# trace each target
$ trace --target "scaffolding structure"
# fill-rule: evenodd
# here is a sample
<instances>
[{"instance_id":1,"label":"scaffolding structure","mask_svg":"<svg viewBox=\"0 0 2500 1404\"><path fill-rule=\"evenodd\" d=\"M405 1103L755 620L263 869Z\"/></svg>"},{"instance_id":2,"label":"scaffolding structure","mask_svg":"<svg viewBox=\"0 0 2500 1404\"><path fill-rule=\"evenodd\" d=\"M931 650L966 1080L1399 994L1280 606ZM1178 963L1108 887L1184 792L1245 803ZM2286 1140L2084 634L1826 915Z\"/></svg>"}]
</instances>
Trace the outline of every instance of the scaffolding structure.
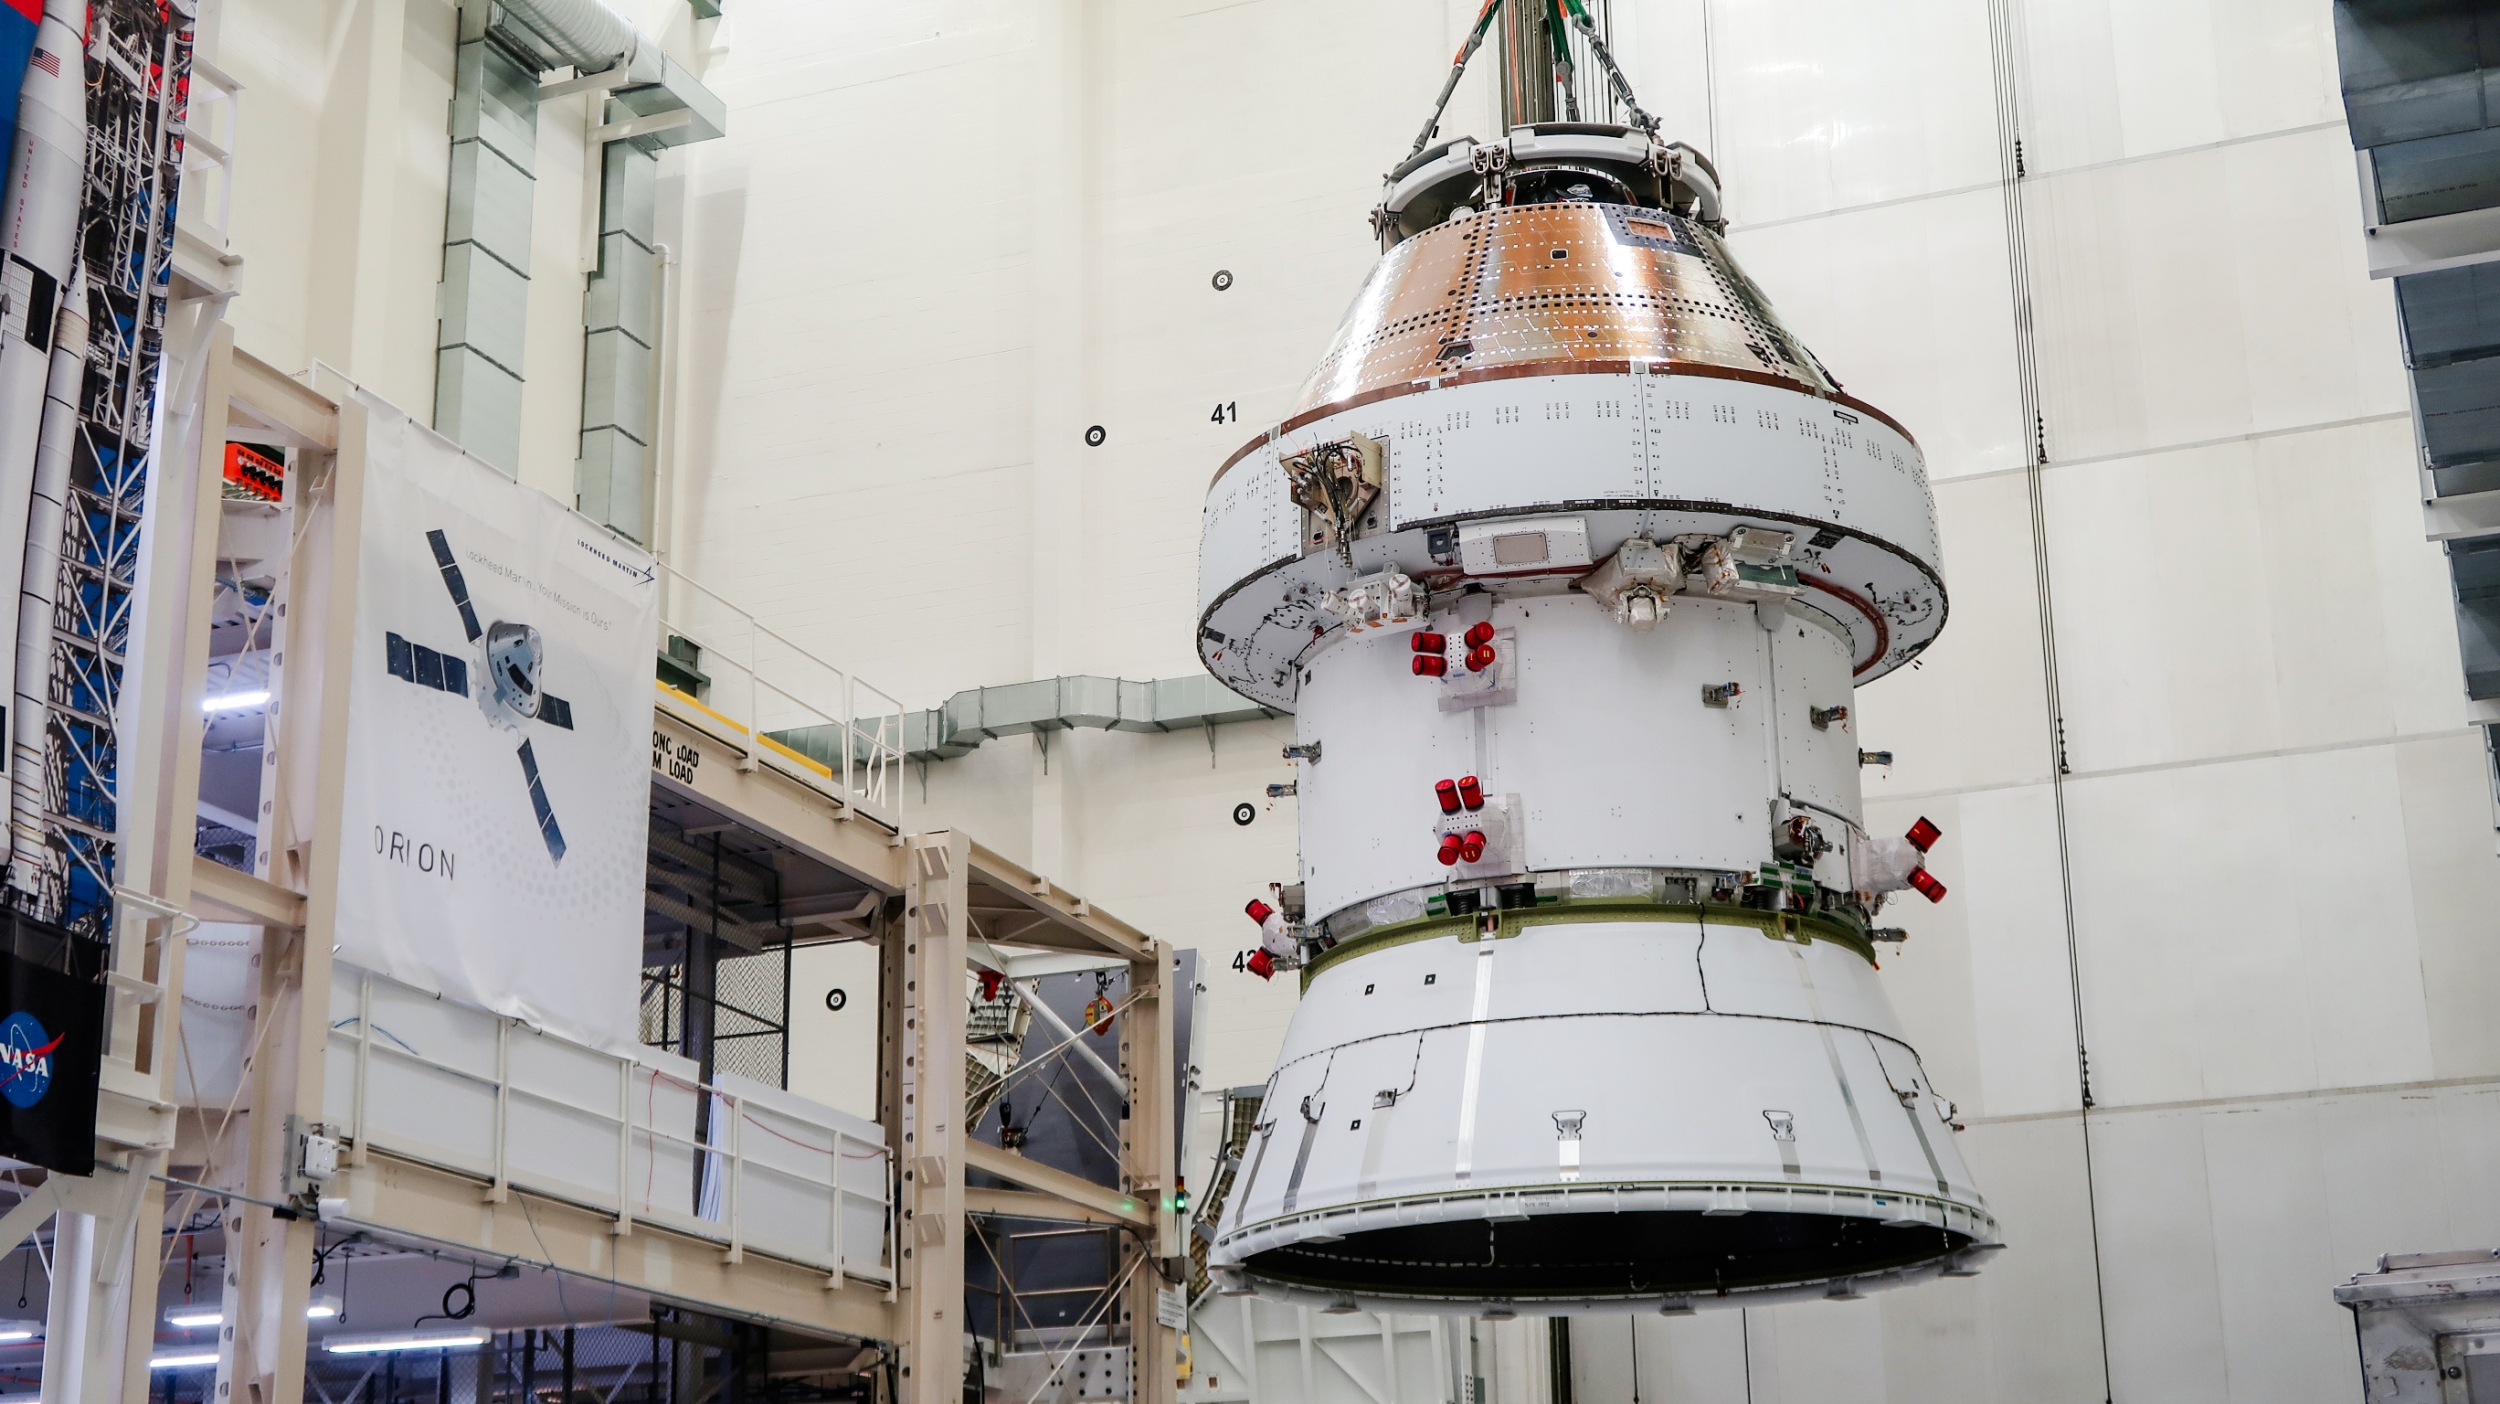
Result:
<instances>
[{"instance_id":1,"label":"scaffolding structure","mask_svg":"<svg viewBox=\"0 0 2500 1404\"><path fill-rule=\"evenodd\" d=\"M141 550L141 523L154 449L193 36L188 15L139 0L98 0L86 60L89 129L78 248L87 278L89 339L57 593L49 674L40 861L18 867L33 882L16 899L31 914L100 938L109 922L116 867L122 693Z\"/></svg>"}]
</instances>

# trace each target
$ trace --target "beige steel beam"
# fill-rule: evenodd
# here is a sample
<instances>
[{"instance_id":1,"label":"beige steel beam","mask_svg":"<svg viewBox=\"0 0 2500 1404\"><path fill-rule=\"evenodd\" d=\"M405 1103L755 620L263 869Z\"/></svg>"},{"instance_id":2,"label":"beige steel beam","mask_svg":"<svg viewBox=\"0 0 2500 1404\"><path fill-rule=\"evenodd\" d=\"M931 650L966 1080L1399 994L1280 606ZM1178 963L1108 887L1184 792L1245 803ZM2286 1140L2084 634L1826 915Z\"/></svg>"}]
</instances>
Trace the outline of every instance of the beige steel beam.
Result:
<instances>
[{"instance_id":1,"label":"beige steel beam","mask_svg":"<svg viewBox=\"0 0 2500 1404\"><path fill-rule=\"evenodd\" d=\"M1134 1215L1116 1215L1075 1203L1056 1195L1029 1191L968 1188L965 1192L966 1214L1021 1218L1108 1226L1137 1225ZM972 1168L986 1168L977 1164Z\"/></svg>"},{"instance_id":2,"label":"beige steel beam","mask_svg":"<svg viewBox=\"0 0 2500 1404\"><path fill-rule=\"evenodd\" d=\"M969 1138L965 1121L968 889L971 843L960 833L944 831L907 838L904 920L888 936L884 988L887 1134L903 1172L897 1221L902 1225L898 1271L901 1398L906 1401L955 1401L961 1398L964 1369L964 1175Z\"/></svg>"},{"instance_id":3,"label":"beige steel beam","mask_svg":"<svg viewBox=\"0 0 2500 1404\"><path fill-rule=\"evenodd\" d=\"M969 1141L963 1149L967 1166L1040 1192L1030 1198L1049 1198L1140 1229L1151 1229L1156 1219L1152 1202L1030 1160L1021 1155L983 1142Z\"/></svg>"},{"instance_id":4,"label":"beige steel beam","mask_svg":"<svg viewBox=\"0 0 2500 1404\"><path fill-rule=\"evenodd\" d=\"M825 1270L782 1261L751 1249L733 1264L718 1243L688 1237L647 1221L636 1221L631 1235L619 1236L614 1215L515 1189L503 1204L485 1203L480 1180L376 1152L346 1180L347 1215L332 1227L363 1227L495 1261L511 1260L555 1269L704 1311L784 1325L799 1331L868 1340L892 1339L894 1314L882 1286L852 1278L830 1287Z\"/></svg>"},{"instance_id":5,"label":"beige steel beam","mask_svg":"<svg viewBox=\"0 0 2500 1404\"><path fill-rule=\"evenodd\" d=\"M903 849L894 834L830 797L768 766L748 766L745 747L721 735L722 725L704 726L678 713L682 705L665 698L656 701L652 731L652 764L655 783L736 819L739 823L885 892L896 892L903 888Z\"/></svg>"},{"instance_id":6,"label":"beige steel beam","mask_svg":"<svg viewBox=\"0 0 2500 1404\"><path fill-rule=\"evenodd\" d=\"M345 381L329 374L316 389L335 409L332 451L301 454L286 491L295 522L285 598L284 643L290 661L280 674L270 775L264 783L262 860L269 886L303 895L302 929L269 928L260 972L259 1013L272 1035L248 1070L251 1109L242 1191L260 1201L284 1202L292 1153L287 1118L320 1119L343 825L346 745L363 520L368 412ZM223 1339L219 1386L234 1398L291 1404L302 1399L310 1273L318 1228L309 1217L280 1218L264 1205L235 1200L228 1205L226 1313L233 1334ZM305 387L282 377L255 380L248 417L307 433ZM186 676L184 696L193 699L206 683L203 672ZM193 621L205 640L205 619Z\"/></svg>"},{"instance_id":7,"label":"beige steel beam","mask_svg":"<svg viewBox=\"0 0 2500 1404\"><path fill-rule=\"evenodd\" d=\"M1146 951L1129 963L1129 1009L1119 1025L1120 1062L1130 1090L1128 1116L1119 1123L1124 1189L1154 1210L1152 1241L1140 1247L1155 1260L1131 1274L1122 1305L1129 1325L1135 1370L1131 1404L1172 1404L1177 1386L1178 1331L1161 1319L1166 1292L1187 1290L1166 1286L1165 1270L1187 1282L1180 1215L1172 1211L1177 1177L1174 1037L1176 958L1168 945L1148 940Z\"/></svg>"},{"instance_id":8,"label":"beige steel beam","mask_svg":"<svg viewBox=\"0 0 2500 1404\"><path fill-rule=\"evenodd\" d=\"M338 406L330 396L288 376L248 353L233 353L232 394L223 419L212 413L207 422L240 431L254 442L279 441L293 447L321 453L335 452L339 444ZM223 438L216 443L222 464Z\"/></svg>"},{"instance_id":9,"label":"beige steel beam","mask_svg":"<svg viewBox=\"0 0 2500 1404\"><path fill-rule=\"evenodd\" d=\"M993 943L1109 954L1132 962L1147 956L1156 944L1150 937L1047 880L975 843L970 854L973 872L972 915L981 924L983 938Z\"/></svg>"},{"instance_id":10,"label":"beige steel beam","mask_svg":"<svg viewBox=\"0 0 2500 1404\"><path fill-rule=\"evenodd\" d=\"M78 1397L93 1404L116 1396L133 1404L148 1399L158 1265L154 1232L132 1232L163 1217L164 1189L152 1181L172 1142L173 1051L179 1039L183 912L300 927L304 920L302 896L194 859L192 840L197 808L204 692L222 510L224 450L231 434L309 449L307 465L339 443L337 409L329 399L234 348L231 329L213 322L168 344L168 386L195 376L199 399L167 406L166 429L138 611L158 625L138 632L134 690L124 699L118 860L121 897L113 939L114 1035L100 1086L98 1135L122 1146L115 1168L138 1190L100 1220L95 1288L112 1296L87 1313L90 1340L60 1345L83 1356ZM270 1353L245 1322L240 1335L263 1358ZM300 1376L301 1302L296 1308L296 1373ZM259 1227L236 1225L238 1245L267 1226ZM250 1393L271 1400L266 1371ZM288 1055L274 1047L263 1063L284 1064ZM284 1119L254 1118L254 1130Z\"/></svg>"},{"instance_id":11,"label":"beige steel beam","mask_svg":"<svg viewBox=\"0 0 2500 1404\"><path fill-rule=\"evenodd\" d=\"M305 899L303 895L217 862L194 863L190 877L191 911L205 920L248 923L287 929L301 929L305 922Z\"/></svg>"}]
</instances>

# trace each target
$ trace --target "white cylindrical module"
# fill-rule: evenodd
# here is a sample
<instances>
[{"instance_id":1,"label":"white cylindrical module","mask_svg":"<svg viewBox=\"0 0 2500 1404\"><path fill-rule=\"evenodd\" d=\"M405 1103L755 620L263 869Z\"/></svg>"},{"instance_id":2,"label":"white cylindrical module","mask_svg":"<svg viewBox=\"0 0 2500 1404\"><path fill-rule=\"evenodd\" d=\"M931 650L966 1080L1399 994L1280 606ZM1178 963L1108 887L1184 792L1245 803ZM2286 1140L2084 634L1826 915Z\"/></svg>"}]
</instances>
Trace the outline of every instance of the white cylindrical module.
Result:
<instances>
[{"instance_id":1,"label":"white cylindrical module","mask_svg":"<svg viewBox=\"0 0 2500 1404\"><path fill-rule=\"evenodd\" d=\"M1784 327L1720 242L1706 161L1636 130L1551 123L1425 150L1394 174L1377 222L1389 247L1289 418L1227 461L1210 491L1202 547L1200 654L1216 677L1297 717L1302 871L1280 891L1305 989L1249 1143L1225 1179L1211 1262L1229 1290L1391 1311L1600 1310L1838 1295L1975 1268L1997 1245L1994 1221L1955 1148L1952 1104L1935 1091L1880 987L1878 911L1892 892L1944 893L1919 864L1933 826L1897 838L1864 831L1853 686L1910 660L1946 617L1933 510L1918 449L1897 423L1849 395Z\"/></svg>"}]
</instances>

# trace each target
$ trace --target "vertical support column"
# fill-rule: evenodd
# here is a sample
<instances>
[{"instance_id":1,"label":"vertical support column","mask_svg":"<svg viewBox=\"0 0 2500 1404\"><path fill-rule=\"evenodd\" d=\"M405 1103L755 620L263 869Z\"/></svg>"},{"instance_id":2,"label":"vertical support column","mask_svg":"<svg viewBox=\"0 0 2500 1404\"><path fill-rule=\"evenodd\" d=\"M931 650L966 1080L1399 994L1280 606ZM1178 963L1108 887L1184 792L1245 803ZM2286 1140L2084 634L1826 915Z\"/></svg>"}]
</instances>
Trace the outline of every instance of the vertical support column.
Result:
<instances>
[{"instance_id":1,"label":"vertical support column","mask_svg":"<svg viewBox=\"0 0 2500 1404\"><path fill-rule=\"evenodd\" d=\"M142 550L148 553L131 628L133 659L124 696L118 844L122 883L182 905L188 902L203 716L198 706L207 667L222 464L234 367L231 329L221 323L207 327L180 369L167 365L167 431L149 487ZM89 1310L82 1395L91 1402L117 1398L137 1404L147 1396L159 1262L154 1227L162 1220L162 1186L142 1184L133 1221L120 1224L107 1244L118 1266L102 1311ZM169 1105L181 1010L177 999L143 1007L120 1003L113 1057L131 1059L138 1089ZM178 941L150 949L147 932L171 927L127 908L116 917L114 967L180 989L182 947ZM132 1153L127 1171L143 1178L164 1168L162 1154ZM199 399L177 403L182 384L199 387ZM123 1069L108 1063L105 1077L117 1082Z\"/></svg>"},{"instance_id":2,"label":"vertical support column","mask_svg":"<svg viewBox=\"0 0 2500 1404\"><path fill-rule=\"evenodd\" d=\"M122 1196L133 1212L121 1219L113 1240L116 1270L106 1285L110 1290L103 1322L90 1328L90 1385L85 1396L89 1404L145 1404L152 1376L147 1363L153 1352L162 1242L156 1231L165 1218L166 1186L149 1179L127 1189ZM161 1156L132 1155L130 1174L149 1177L163 1167Z\"/></svg>"},{"instance_id":3,"label":"vertical support column","mask_svg":"<svg viewBox=\"0 0 2500 1404\"><path fill-rule=\"evenodd\" d=\"M510 476L518 476L538 113L537 72L488 34L494 6L479 0L462 5L450 124L452 144L440 302L434 428Z\"/></svg>"},{"instance_id":4,"label":"vertical support column","mask_svg":"<svg viewBox=\"0 0 2500 1404\"><path fill-rule=\"evenodd\" d=\"M653 443L655 343L657 334L657 155L627 140L610 141L602 151L598 268L586 286L581 448L576 467L577 508L593 519L635 542L649 541L654 510Z\"/></svg>"},{"instance_id":5,"label":"vertical support column","mask_svg":"<svg viewBox=\"0 0 2500 1404\"><path fill-rule=\"evenodd\" d=\"M898 1266L901 1395L913 1404L955 1404L961 1397L964 1368L964 1165L965 1045L969 840L959 832L942 832L909 838L904 918L899 932L889 935L889 969L901 975L899 992L889 980L888 996L900 1015L900 1067L894 1069L890 1122L902 1171L899 1205L902 1259ZM900 960L891 958L891 945L901 943Z\"/></svg>"},{"instance_id":6,"label":"vertical support column","mask_svg":"<svg viewBox=\"0 0 2500 1404\"><path fill-rule=\"evenodd\" d=\"M1151 1257L1130 1276L1120 1308L1129 1328L1135 1371L1131 1397L1135 1404L1170 1404L1175 1395L1178 1360L1178 1332L1158 1319L1166 1270L1187 1282L1181 1219L1174 1206L1177 1183L1177 1112L1175 1098L1175 1005L1170 989L1176 958L1167 943L1150 941L1149 957L1129 963L1130 1012L1122 1019L1121 1070L1129 1090L1128 1115L1120 1126L1123 1189L1155 1207L1155 1227L1141 1249Z\"/></svg>"},{"instance_id":7,"label":"vertical support column","mask_svg":"<svg viewBox=\"0 0 2500 1404\"><path fill-rule=\"evenodd\" d=\"M270 1022L266 1045L250 1067L250 1117L243 1192L262 1202L230 1204L218 1404L295 1404L303 1396L307 1303L317 1223L310 1217L279 1219L264 1203L285 1201L292 1153L286 1122L290 1113L315 1121L321 1114L340 855L338 844L317 841L342 828L349 690L362 538L367 410L333 380L318 387L339 402L337 451L305 472L297 510L313 515L300 529L294 555L290 663L285 675L281 714L293 720L277 733L275 767L265 791L278 797L269 831L288 842L271 879L306 894L306 929L264 932L259 1017Z\"/></svg>"}]
</instances>

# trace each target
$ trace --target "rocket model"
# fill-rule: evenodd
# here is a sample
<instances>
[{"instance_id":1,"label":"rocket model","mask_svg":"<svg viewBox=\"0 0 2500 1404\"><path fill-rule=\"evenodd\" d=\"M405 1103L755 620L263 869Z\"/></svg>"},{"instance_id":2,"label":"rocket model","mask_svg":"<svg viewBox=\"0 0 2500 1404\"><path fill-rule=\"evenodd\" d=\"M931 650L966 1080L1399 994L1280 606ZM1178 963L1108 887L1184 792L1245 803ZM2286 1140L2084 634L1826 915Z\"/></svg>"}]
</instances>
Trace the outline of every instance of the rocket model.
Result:
<instances>
[{"instance_id":1,"label":"rocket model","mask_svg":"<svg viewBox=\"0 0 2500 1404\"><path fill-rule=\"evenodd\" d=\"M0 0L0 93L17 93L34 45L43 14L42 0ZM15 130L15 102L0 101L0 149L8 149Z\"/></svg>"},{"instance_id":2,"label":"rocket model","mask_svg":"<svg viewBox=\"0 0 2500 1404\"><path fill-rule=\"evenodd\" d=\"M1953 1107L1932 1085L1876 973L1884 901L1945 897L1923 859L1940 834L1924 820L1901 838L1865 829L1852 689L1915 658L1946 618L1935 517L1918 447L1894 419L1849 394L1787 329L1723 244L1717 175L1700 152L1661 140L1606 62L1635 124L1525 121L1493 141L1427 139L1390 177L1374 222L1386 250L1289 415L1222 464L1203 513L1199 651L1215 677L1296 717L1301 873L1261 922L1256 971L1298 966L1304 992L1218 1220L1210 1260L1222 1288L1339 1309L1487 1314L1666 1309L1835 1296L1974 1270L1998 1246L1996 1224L1954 1144Z\"/></svg>"},{"instance_id":3,"label":"rocket model","mask_svg":"<svg viewBox=\"0 0 2500 1404\"><path fill-rule=\"evenodd\" d=\"M43 822L48 754L46 695L50 678L53 634L80 394L85 376L88 326L85 270L76 268L57 319L28 512L16 639L14 698L6 717L10 749L8 777L10 850L9 884L22 892L38 892L51 858Z\"/></svg>"},{"instance_id":4,"label":"rocket model","mask_svg":"<svg viewBox=\"0 0 2500 1404\"><path fill-rule=\"evenodd\" d=\"M46 406L46 386L54 377L56 337L69 324L78 330L77 358L83 358L86 323L83 296L70 308L87 139L83 45L88 16L86 0L46 0L19 96L4 190L0 188L0 581L23 581L40 443L57 443L65 476L77 396L74 379L61 404ZM17 699L29 686L17 682L11 688L11 772L18 771ZM20 651L14 639L0 653L0 664L16 674ZM51 549L56 569L61 515L51 513ZM49 661L49 609L43 612L43 658ZM0 0L1 11L21 0ZM0 615L15 624L17 611Z\"/></svg>"}]
</instances>

